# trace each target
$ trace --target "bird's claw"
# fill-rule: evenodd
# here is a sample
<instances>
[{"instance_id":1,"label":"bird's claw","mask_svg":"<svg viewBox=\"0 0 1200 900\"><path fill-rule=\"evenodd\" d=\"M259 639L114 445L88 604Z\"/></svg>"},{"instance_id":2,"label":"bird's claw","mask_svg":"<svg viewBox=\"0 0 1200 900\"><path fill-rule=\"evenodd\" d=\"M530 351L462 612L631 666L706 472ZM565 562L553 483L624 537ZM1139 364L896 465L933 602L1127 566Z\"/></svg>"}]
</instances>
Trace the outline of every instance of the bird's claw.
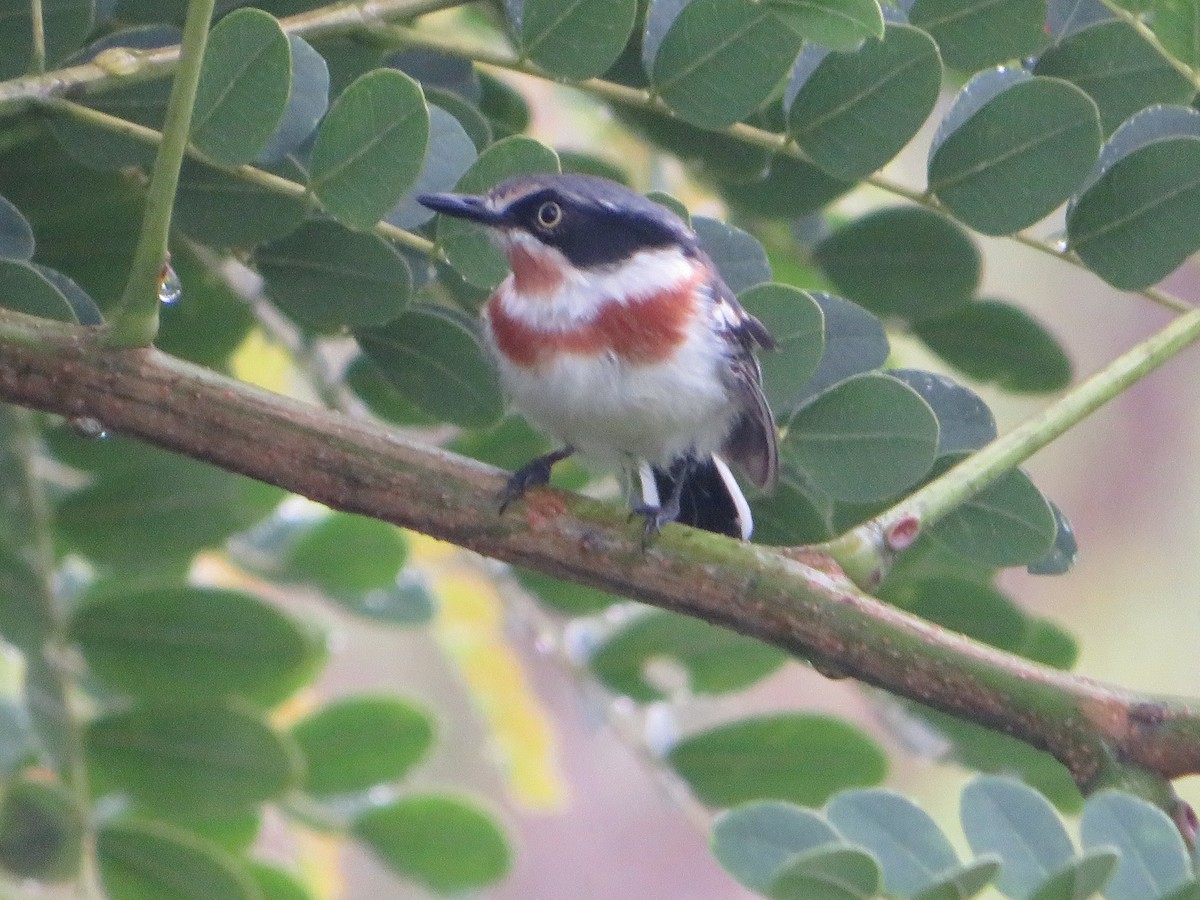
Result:
<instances>
[{"instance_id":1,"label":"bird's claw","mask_svg":"<svg viewBox=\"0 0 1200 900\"><path fill-rule=\"evenodd\" d=\"M511 503L521 498L531 488L543 486L549 482L554 465L574 452L572 448L567 447L534 459L523 466L511 475L499 495L500 502L499 513L503 514Z\"/></svg>"},{"instance_id":2,"label":"bird's claw","mask_svg":"<svg viewBox=\"0 0 1200 900\"><path fill-rule=\"evenodd\" d=\"M643 538L642 542L644 547L659 533L664 525L674 522L680 517L680 502L673 498L661 505L653 505L645 504L633 507L631 514L643 517L644 521Z\"/></svg>"}]
</instances>

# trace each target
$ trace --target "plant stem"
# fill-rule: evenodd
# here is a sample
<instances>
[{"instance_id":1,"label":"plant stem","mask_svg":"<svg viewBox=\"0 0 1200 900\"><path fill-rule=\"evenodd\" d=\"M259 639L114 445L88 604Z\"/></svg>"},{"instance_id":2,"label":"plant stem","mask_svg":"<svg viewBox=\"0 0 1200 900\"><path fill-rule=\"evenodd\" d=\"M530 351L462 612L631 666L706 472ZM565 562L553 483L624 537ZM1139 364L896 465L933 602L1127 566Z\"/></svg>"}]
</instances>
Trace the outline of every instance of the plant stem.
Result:
<instances>
[{"instance_id":1,"label":"plant stem","mask_svg":"<svg viewBox=\"0 0 1200 900\"><path fill-rule=\"evenodd\" d=\"M910 522L925 531L959 505L1000 477L1200 338L1200 308L1180 316L1156 334L1133 347L1039 413L971 455L949 471L868 522L821 547L841 563L857 584L876 584L898 551L888 546L888 536L899 523Z\"/></svg>"},{"instance_id":2,"label":"plant stem","mask_svg":"<svg viewBox=\"0 0 1200 900\"><path fill-rule=\"evenodd\" d=\"M115 346L142 346L152 342L158 331L160 287L169 256L168 245L172 210L182 162L188 143L193 108L199 82L215 0L189 0L182 38L180 60L166 112L163 135L152 170L141 231L124 291L111 319L109 338Z\"/></svg>"},{"instance_id":3,"label":"plant stem","mask_svg":"<svg viewBox=\"0 0 1200 900\"><path fill-rule=\"evenodd\" d=\"M0 115L15 113L31 103L66 94L101 92L170 74L179 62L179 45L144 51L117 47L104 52L91 62L49 72L0 82ZM331 4L315 10L280 19L280 24L286 33L310 39L335 36L374 27L390 19L413 17L463 4L471 0L358 0Z\"/></svg>"},{"instance_id":4,"label":"plant stem","mask_svg":"<svg viewBox=\"0 0 1200 900\"><path fill-rule=\"evenodd\" d=\"M1200 705L1133 692L1042 666L953 634L867 596L841 575L828 557L807 551L765 548L680 526L668 525L648 549L623 508L555 490L537 489L507 516L497 516L494 499L507 474L437 448L407 442L385 427L267 392L154 350L104 348L88 330L0 310L0 399L73 417L90 416L119 432L294 491L336 509L380 518L494 557L627 596L766 640L814 663L967 720L1010 734L1058 757L1085 791L1096 784L1135 783L1138 772L1153 773L1152 783L1200 771Z\"/></svg>"},{"instance_id":5,"label":"plant stem","mask_svg":"<svg viewBox=\"0 0 1200 900\"><path fill-rule=\"evenodd\" d=\"M67 116L82 123L150 145L161 145L165 134L156 130L68 100L52 98L42 102L45 108L58 114ZM306 186L250 165L226 166L215 163L188 147L186 154L243 181L274 193L299 198L312 196ZM372 231L385 239L435 259L439 258L439 252L433 242L422 236L382 221L373 226Z\"/></svg>"},{"instance_id":6,"label":"plant stem","mask_svg":"<svg viewBox=\"0 0 1200 900\"><path fill-rule=\"evenodd\" d=\"M44 73L46 64L46 51L45 30L42 0L30 0L31 29L32 37L32 48L30 71L35 74Z\"/></svg>"}]
</instances>

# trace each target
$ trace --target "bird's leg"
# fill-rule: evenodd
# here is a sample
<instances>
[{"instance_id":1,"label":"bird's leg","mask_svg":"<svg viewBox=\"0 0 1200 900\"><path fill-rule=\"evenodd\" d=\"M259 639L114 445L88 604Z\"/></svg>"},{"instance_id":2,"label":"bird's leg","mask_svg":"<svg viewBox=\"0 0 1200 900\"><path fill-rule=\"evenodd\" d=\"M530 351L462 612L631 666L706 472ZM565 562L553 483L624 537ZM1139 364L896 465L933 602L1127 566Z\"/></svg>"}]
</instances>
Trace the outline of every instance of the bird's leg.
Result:
<instances>
[{"instance_id":1,"label":"bird's leg","mask_svg":"<svg viewBox=\"0 0 1200 900\"><path fill-rule=\"evenodd\" d=\"M510 503L522 497L529 488L545 485L549 480L554 465L575 453L575 448L568 445L559 449L538 457L523 466L510 476L500 495L501 504L499 510L502 515Z\"/></svg>"},{"instance_id":2,"label":"bird's leg","mask_svg":"<svg viewBox=\"0 0 1200 900\"><path fill-rule=\"evenodd\" d=\"M648 541L656 535L664 525L676 521L679 517L681 510L681 499L684 485L693 468L694 462L689 458L683 458L671 466L670 475L673 483L670 495L657 505L645 503L633 508L633 513L644 517L645 525L643 541Z\"/></svg>"}]
</instances>

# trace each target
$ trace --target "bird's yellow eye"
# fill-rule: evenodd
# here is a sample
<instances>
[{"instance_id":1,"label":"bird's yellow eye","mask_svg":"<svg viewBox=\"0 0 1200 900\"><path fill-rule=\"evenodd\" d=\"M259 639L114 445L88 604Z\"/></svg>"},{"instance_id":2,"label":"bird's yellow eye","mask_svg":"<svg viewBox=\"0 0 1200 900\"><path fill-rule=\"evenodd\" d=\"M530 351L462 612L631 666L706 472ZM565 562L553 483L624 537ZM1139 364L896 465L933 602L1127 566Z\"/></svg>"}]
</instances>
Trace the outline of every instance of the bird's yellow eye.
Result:
<instances>
[{"instance_id":1,"label":"bird's yellow eye","mask_svg":"<svg viewBox=\"0 0 1200 900\"><path fill-rule=\"evenodd\" d=\"M537 223L544 228L553 228L559 224L562 218L562 210L559 204L553 201L549 201L542 204L537 211Z\"/></svg>"}]
</instances>

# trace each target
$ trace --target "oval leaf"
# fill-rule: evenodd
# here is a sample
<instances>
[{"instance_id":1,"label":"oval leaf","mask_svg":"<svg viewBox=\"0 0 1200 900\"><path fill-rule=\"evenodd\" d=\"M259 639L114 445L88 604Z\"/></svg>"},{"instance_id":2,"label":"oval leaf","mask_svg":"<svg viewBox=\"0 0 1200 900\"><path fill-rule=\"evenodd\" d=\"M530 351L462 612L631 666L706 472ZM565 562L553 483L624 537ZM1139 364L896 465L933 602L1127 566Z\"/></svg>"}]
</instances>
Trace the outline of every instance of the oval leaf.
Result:
<instances>
[{"instance_id":1,"label":"oval leaf","mask_svg":"<svg viewBox=\"0 0 1200 900\"><path fill-rule=\"evenodd\" d=\"M22 878L47 881L65 879L78 874L82 847L84 812L76 809L70 794L59 784L19 778L6 783L0 807L0 864L6 873Z\"/></svg>"},{"instance_id":2,"label":"oval leaf","mask_svg":"<svg viewBox=\"0 0 1200 900\"><path fill-rule=\"evenodd\" d=\"M989 100L939 142L930 158L928 170L929 188L960 221L985 234L1008 234L1037 222L1067 200L1087 176L1099 154L1101 138L1100 123L1095 105L1079 87L1057 79L1038 77L1018 81Z\"/></svg>"},{"instance_id":3,"label":"oval leaf","mask_svg":"<svg viewBox=\"0 0 1200 900\"><path fill-rule=\"evenodd\" d=\"M1177 828L1162 810L1142 799L1123 793L1109 791L1092 796L1085 805L1080 825L1081 841L1086 849L1111 846L1120 850L1120 862L1104 893L1109 900L1135 900L1164 897L1190 880L1192 871L1188 852Z\"/></svg>"},{"instance_id":4,"label":"oval leaf","mask_svg":"<svg viewBox=\"0 0 1200 900\"><path fill-rule=\"evenodd\" d=\"M909 9L909 20L915 26L928 32L937 43L947 67L966 72L970 72L1034 54L1045 44L1046 0L917 0Z\"/></svg>"},{"instance_id":5,"label":"oval leaf","mask_svg":"<svg viewBox=\"0 0 1200 900\"><path fill-rule=\"evenodd\" d=\"M255 253L255 261L266 282L266 292L285 312L306 324L325 329L381 325L399 316L408 302L412 287L412 277L407 263L394 247L376 235L353 232L333 222L312 220L290 234L263 246Z\"/></svg>"},{"instance_id":6,"label":"oval leaf","mask_svg":"<svg viewBox=\"0 0 1200 900\"><path fill-rule=\"evenodd\" d=\"M1120 856L1116 851L1109 848L1102 848L1090 852L1078 859L1073 860L1043 883L1030 895L1029 900L1084 900L1097 894L1109 880L1117 866Z\"/></svg>"},{"instance_id":7,"label":"oval leaf","mask_svg":"<svg viewBox=\"0 0 1200 900\"><path fill-rule=\"evenodd\" d=\"M886 373L911 387L928 403L935 414L939 424L938 455L978 449L997 437L995 418L985 402L974 392L939 373L910 369L894 369Z\"/></svg>"},{"instance_id":8,"label":"oval leaf","mask_svg":"<svg viewBox=\"0 0 1200 900\"><path fill-rule=\"evenodd\" d=\"M932 410L916 392L897 380L883 375L866 374L854 377L836 385L799 410L791 421L780 452L786 462L804 471L817 486L838 500L865 502L889 497L919 480L932 466L938 446L938 424Z\"/></svg>"},{"instance_id":9,"label":"oval leaf","mask_svg":"<svg viewBox=\"0 0 1200 900\"><path fill-rule=\"evenodd\" d=\"M781 417L794 408L803 396L807 384L819 365L824 349L824 315L820 307L808 293L783 284L762 284L741 293L738 299L746 309L766 326L776 341L776 350L759 356L769 406Z\"/></svg>"},{"instance_id":10,"label":"oval leaf","mask_svg":"<svg viewBox=\"0 0 1200 900\"><path fill-rule=\"evenodd\" d=\"M813 298L821 308L824 319L824 353L817 369L803 391L806 397L811 397L852 376L879 368L887 359L890 349L886 333L881 321L861 306L839 297L821 292L810 292ZM776 410L778 417L783 418L782 411Z\"/></svg>"},{"instance_id":11,"label":"oval leaf","mask_svg":"<svg viewBox=\"0 0 1200 900\"><path fill-rule=\"evenodd\" d=\"M814 258L842 294L880 316L899 316L913 321L938 314L967 302L978 286L981 275L981 255L971 238L957 225L937 213L918 207L896 207L876 211L843 227L814 247Z\"/></svg>"},{"instance_id":12,"label":"oval leaf","mask_svg":"<svg viewBox=\"0 0 1200 900\"><path fill-rule=\"evenodd\" d=\"M884 37L884 19L878 0L780 0L777 4L782 18L807 40L828 48L846 51L855 49L868 39L880 39Z\"/></svg>"},{"instance_id":13,"label":"oval leaf","mask_svg":"<svg viewBox=\"0 0 1200 900\"><path fill-rule=\"evenodd\" d=\"M419 83L396 69L376 69L357 78L339 96L319 127L311 158L310 185L329 214L351 229L365 230L379 221L415 183L423 164L429 139L429 116Z\"/></svg>"},{"instance_id":14,"label":"oval leaf","mask_svg":"<svg viewBox=\"0 0 1200 900\"><path fill-rule=\"evenodd\" d=\"M1066 79L1086 91L1097 105L1104 133L1109 135L1123 122L1138 111L1155 104L1187 104L1196 91L1188 78L1180 73L1148 42L1124 21L1104 21L1075 32L1049 48L1040 56L1034 70L1036 74Z\"/></svg>"},{"instance_id":15,"label":"oval leaf","mask_svg":"<svg viewBox=\"0 0 1200 900\"><path fill-rule=\"evenodd\" d=\"M993 383L1007 391L1037 393L1060 390L1069 384L1072 376L1072 364L1064 349L1043 325L1019 307L998 300L982 300L963 305L943 315L914 323L913 330L926 346L946 362L971 378L984 383Z\"/></svg>"},{"instance_id":16,"label":"oval leaf","mask_svg":"<svg viewBox=\"0 0 1200 900\"><path fill-rule=\"evenodd\" d=\"M959 861L947 838L929 815L910 801L896 793L882 789L866 789L844 792L834 797L825 809L827 817L845 838L871 851L883 870L884 888L890 893L908 897L934 884L943 873L958 866Z\"/></svg>"},{"instance_id":17,"label":"oval leaf","mask_svg":"<svg viewBox=\"0 0 1200 900\"><path fill-rule=\"evenodd\" d=\"M31 263L22 260L0 259L0 306L28 315L75 324L77 320L71 304L63 293Z\"/></svg>"},{"instance_id":18,"label":"oval leaf","mask_svg":"<svg viewBox=\"0 0 1200 900\"><path fill-rule=\"evenodd\" d=\"M496 422L503 413L503 400L485 351L472 328L449 310L427 305L413 307L384 327L358 331L356 336L361 347L379 369L382 375L419 408L440 419L469 427L482 427Z\"/></svg>"},{"instance_id":19,"label":"oval leaf","mask_svg":"<svg viewBox=\"0 0 1200 900\"><path fill-rule=\"evenodd\" d=\"M431 105L429 109L431 129L429 147L421 172L412 189L395 209L387 214L384 220L402 229L415 229L431 220L436 213L418 203L415 198L423 194L450 191L477 158L475 145L456 117L442 108Z\"/></svg>"},{"instance_id":20,"label":"oval leaf","mask_svg":"<svg viewBox=\"0 0 1200 900\"><path fill-rule=\"evenodd\" d=\"M307 527L287 549L285 577L298 577L318 586L326 593L337 596L351 596L395 586L398 574L407 557L408 547L403 531L388 523L346 513L332 513ZM353 548L353 557L348 559L347 548Z\"/></svg>"},{"instance_id":21,"label":"oval leaf","mask_svg":"<svg viewBox=\"0 0 1200 900\"><path fill-rule=\"evenodd\" d=\"M523 55L554 74L571 79L583 79L603 74L616 60L628 41L633 29L637 8L637 0L572 0L566 3L561 0L523 0L520 27L520 48Z\"/></svg>"},{"instance_id":22,"label":"oval leaf","mask_svg":"<svg viewBox=\"0 0 1200 900\"><path fill-rule=\"evenodd\" d=\"M190 137L192 144L203 154L218 163L234 166L251 162L261 154L283 119L291 89L292 64L291 47L287 36L274 17L257 9L239 9L222 18L209 35L194 104Z\"/></svg>"},{"instance_id":23,"label":"oval leaf","mask_svg":"<svg viewBox=\"0 0 1200 900\"><path fill-rule=\"evenodd\" d=\"M968 900L981 892L995 880L1001 868L999 860L989 854L961 866L949 873L943 873L939 880L917 894L913 895L912 900Z\"/></svg>"},{"instance_id":24,"label":"oval leaf","mask_svg":"<svg viewBox=\"0 0 1200 900\"><path fill-rule=\"evenodd\" d=\"M791 101L787 130L806 155L824 170L838 178L857 179L873 173L893 158L912 138L931 112L941 87L941 62L936 45L927 34L907 25L888 24L883 41L869 41L854 53L829 53L803 83ZM865 133L861 123L872 122L871 130Z\"/></svg>"},{"instance_id":25,"label":"oval leaf","mask_svg":"<svg viewBox=\"0 0 1200 900\"><path fill-rule=\"evenodd\" d=\"M450 263L470 284L492 290L509 272L506 258L482 227L459 218L440 216L437 227L437 239ZM520 175L559 171L558 158L552 150L529 138L515 136L498 142L483 152L454 188L456 192L472 194L484 193L506 179Z\"/></svg>"},{"instance_id":26,"label":"oval leaf","mask_svg":"<svg viewBox=\"0 0 1200 900\"><path fill-rule=\"evenodd\" d=\"M960 554L985 565L1000 567L1029 564L1043 557L1053 546L1057 528L1049 503L1022 470L1011 470L939 521L929 532L930 537ZM950 455L940 460L936 471L957 461L957 457Z\"/></svg>"},{"instance_id":27,"label":"oval leaf","mask_svg":"<svg viewBox=\"0 0 1200 900\"><path fill-rule=\"evenodd\" d=\"M611 689L643 703L662 698L664 694L646 675L646 666L652 661L665 657L682 666L688 674L690 690L699 693L723 693L744 688L762 679L786 662L786 654L761 642L696 619L660 611L656 611L640 617L611 636L589 659L590 667L599 679Z\"/></svg>"},{"instance_id":28,"label":"oval leaf","mask_svg":"<svg viewBox=\"0 0 1200 900\"><path fill-rule=\"evenodd\" d=\"M671 750L667 760L703 802L715 806L731 806L753 800L778 799L816 807L840 789L877 783L886 773L886 758L877 744L855 727L839 719L819 715L777 714L736 721L684 739Z\"/></svg>"},{"instance_id":29,"label":"oval leaf","mask_svg":"<svg viewBox=\"0 0 1200 900\"><path fill-rule=\"evenodd\" d=\"M0 195L0 259L28 261L32 258L36 246L32 227L17 207Z\"/></svg>"},{"instance_id":30,"label":"oval leaf","mask_svg":"<svg viewBox=\"0 0 1200 900\"><path fill-rule=\"evenodd\" d=\"M748 4L739 0L693 0L675 18L660 44L651 72L652 88L686 121L703 128L714 129L730 126L762 105L791 66L801 46L802 37L795 26L802 13L786 4Z\"/></svg>"},{"instance_id":31,"label":"oval leaf","mask_svg":"<svg viewBox=\"0 0 1200 900\"><path fill-rule=\"evenodd\" d=\"M258 900L259 895L252 881L230 856L206 842L157 822L124 821L106 824L99 829L96 839L96 854L101 880L109 900L215 900Z\"/></svg>"},{"instance_id":32,"label":"oval leaf","mask_svg":"<svg viewBox=\"0 0 1200 900\"><path fill-rule=\"evenodd\" d=\"M328 67L323 57L300 36L288 35L292 65L290 94L281 121L265 147L258 157L259 162L272 163L281 161L289 154L299 149L313 133L328 109L329 103L330 77Z\"/></svg>"},{"instance_id":33,"label":"oval leaf","mask_svg":"<svg viewBox=\"0 0 1200 900\"><path fill-rule=\"evenodd\" d=\"M792 804L779 802L762 802L745 805L720 813L714 822L710 842L713 853L720 864L742 884L757 893L764 893L775 874L796 854L824 845L835 845L841 842L840 836L828 822L817 813Z\"/></svg>"},{"instance_id":34,"label":"oval leaf","mask_svg":"<svg viewBox=\"0 0 1200 900\"><path fill-rule=\"evenodd\" d=\"M227 812L244 810L284 794L299 781L299 760L294 748L271 730L259 717L242 709L223 705L189 705L169 707L146 705L103 716L89 724L85 737L85 751L91 773L99 788L121 790L152 807L198 812Z\"/></svg>"},{"instance_id":35,"label":"oval leaf","mask_svg":"<svg viewBox=\"0 0 1200 900\"><path fill-rule=\"evenodd\" d=\"M772 900L870 900L878 895L881 884L881 875L878 864L871 855L856 847L840 846L811 850L790 859L771 881L766 893Z\"/></svg>"},{"instance_id":36,"label":"oval leaf","mask_svg":"<svg viewBox=\"0 0 1200 900\"><path fill-rule=\"evenodd\" d=\"M305 760L306 766L304 789L315 796L330 795L366 790L377 785L402 779L409 770L426 755L433 741L433 724L428 714L407 703L393 697L352 697L328 704L295 725L291 733Z\"/></svg>"},{"instance_id":37,"label":"oval leaf","mask_svg":"<svg viewBox=\"0 0 1200 900\"><path fill-rule=\"evenodd\" d=\"M236 695L279 701L312 676L323 659L323 646L308 629L272 606L240 591L180 586L135 590L125 587L93 592L77 606L69 622L68 636L79 646L89 666L108 686L120 692L155 698L165 695L215 698Z\"/></svg>"},{"instance_id":38,"label":"oval leaf","mask_svg":"<svg viewBox=\"0 0 1200 900\"><path fill-rule=\"evenodd\" d=\"M491 817L475 806L453 798L430 795L410 796L369 810L357 818L353 826L354 834L364 842L394 871L422 883L440 893L458 893L477 889L497 881L507 873L512 864L511 851L501 830Z\"/></svg>"},{"instance_id":39,"label":"oval leaf","mask_svg":"<svg viewBox=\"0 0 1200 900\"><path fill-rule=\"evenodd\" d=\"M1008 896L1028 896L1050 876L1068 864L1074 858L1074 849L1056 811L1039 792L1013 779L993 776L979 776L964 788L961 797L961 820L965 834L975 854L996 853L1004 864L996 884Z\"/></svg>"},{"instance_id":40,"label":"oval leaf","mask_svg":"<svg viewBox=\"0 0 1200 900\"><path fill-rule=\"evenodd\" d=\"M1200 219L1190 214L1200 202L1200 113L1186 108L1157 107L1131 119L1116 132L1103 153L1097 175L1067 210L1068 244L1092 271L1114 286L1128 291L1147 287L1169 274L1200 246Z\"/></svg>"}]
</instances>

